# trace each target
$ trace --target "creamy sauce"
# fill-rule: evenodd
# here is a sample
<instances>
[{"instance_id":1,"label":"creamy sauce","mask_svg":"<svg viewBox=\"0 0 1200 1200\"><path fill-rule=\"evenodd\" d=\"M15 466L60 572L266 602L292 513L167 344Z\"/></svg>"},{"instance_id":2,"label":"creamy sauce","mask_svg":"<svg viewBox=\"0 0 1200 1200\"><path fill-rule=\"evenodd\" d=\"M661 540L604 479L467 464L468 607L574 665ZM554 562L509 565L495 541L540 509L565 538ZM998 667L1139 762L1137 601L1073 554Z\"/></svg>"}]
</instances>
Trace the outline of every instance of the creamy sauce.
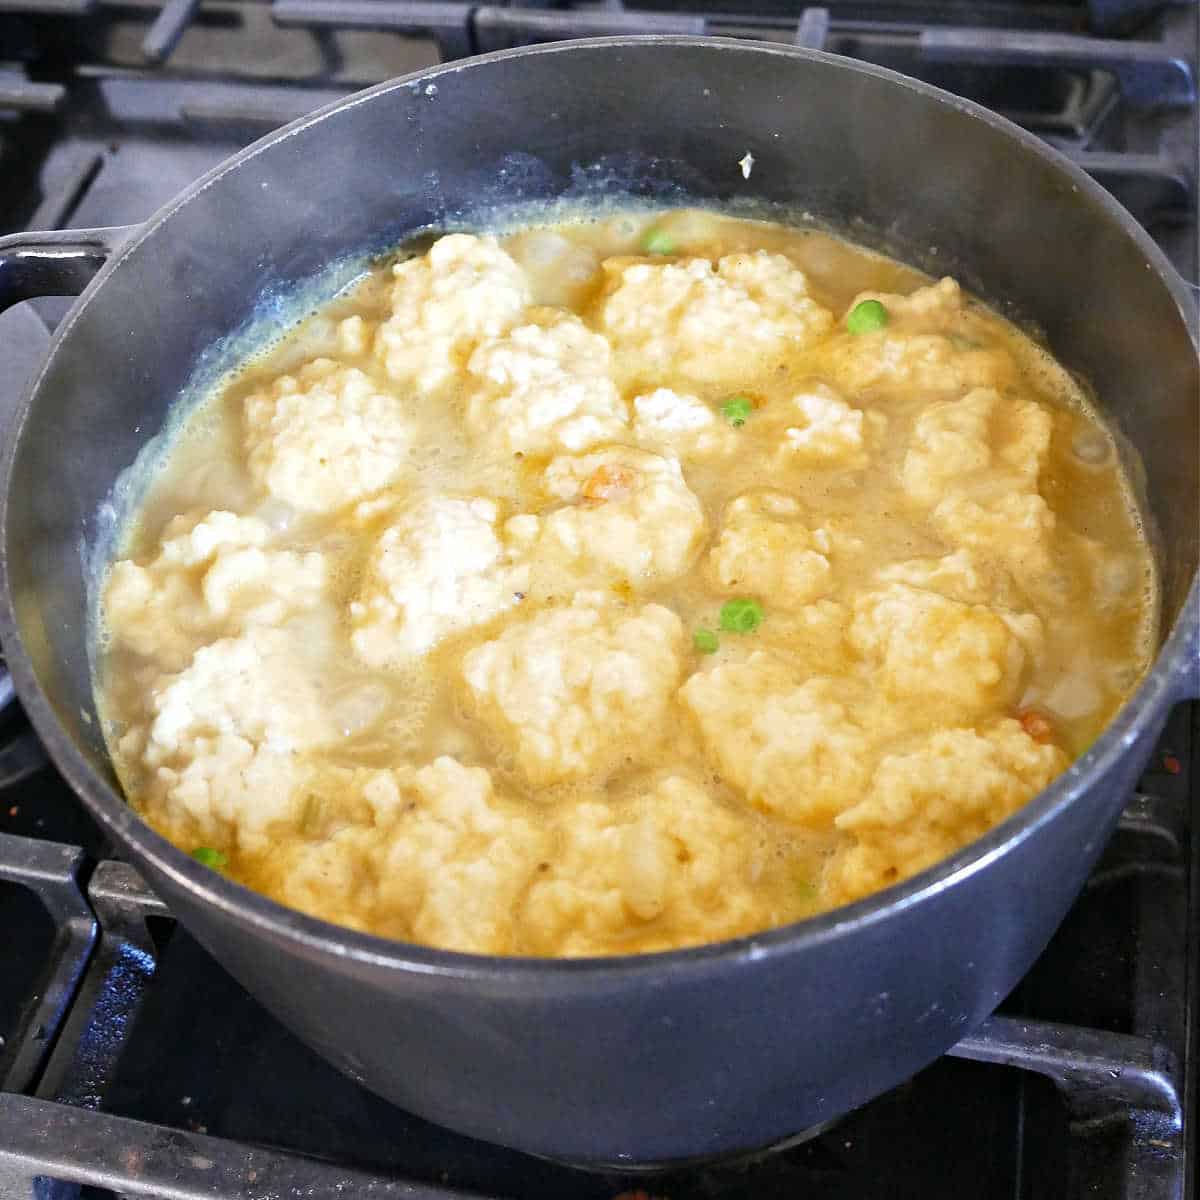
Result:
<instances>
[{"instance_id":1,"label":"creamy sauce","mask_svg":"<svg viewBox=\"0 0 1200 1200\"><path fill-rule=\"evenodd\" d=\"M104 593L105 639L97 685L109 745L129 799L159 831L253 887L313 914L389 936L484 953L567 955L652 951L753 932L847 902L927 867L1015 811L1097 736L1147 667L1157 630L1154 565L1114 443L1073 378L1028 338L956 289L827 234L692 211L622 214L485 239L445 238L426 256L389 261L218 387L190 416L129 525Z\"/></svg>"}]
</instances>

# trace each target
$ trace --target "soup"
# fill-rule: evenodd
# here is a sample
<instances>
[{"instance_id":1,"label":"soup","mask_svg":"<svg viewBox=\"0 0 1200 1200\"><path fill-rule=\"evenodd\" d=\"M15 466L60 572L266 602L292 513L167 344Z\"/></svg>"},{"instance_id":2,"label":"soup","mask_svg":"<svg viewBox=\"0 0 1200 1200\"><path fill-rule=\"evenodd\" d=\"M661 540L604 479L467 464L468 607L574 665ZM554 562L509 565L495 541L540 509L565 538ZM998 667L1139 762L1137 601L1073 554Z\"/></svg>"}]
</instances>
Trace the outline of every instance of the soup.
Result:
<instances>
[{"instance_id":1,"label":"soup","mask_svg":"<svg viewBox=\"0 0 1200 1200\"><path fill-rule=\"evenodd\" d=\"M669 949L753 933L861 898L929 867L1018 810L1095 738L1149 665L1157 603L1152 559L1116 446L1076 382L1044 349L959 289L823 232L688 210L607 214L492 236L455 233L398 254L222 381L185 419L131 518L102 588L97 690L108 745L130 802L160 832L216 869L299 910L380 935L470 952L546 956L608 955Z\"/></svg>"}]
</instances>

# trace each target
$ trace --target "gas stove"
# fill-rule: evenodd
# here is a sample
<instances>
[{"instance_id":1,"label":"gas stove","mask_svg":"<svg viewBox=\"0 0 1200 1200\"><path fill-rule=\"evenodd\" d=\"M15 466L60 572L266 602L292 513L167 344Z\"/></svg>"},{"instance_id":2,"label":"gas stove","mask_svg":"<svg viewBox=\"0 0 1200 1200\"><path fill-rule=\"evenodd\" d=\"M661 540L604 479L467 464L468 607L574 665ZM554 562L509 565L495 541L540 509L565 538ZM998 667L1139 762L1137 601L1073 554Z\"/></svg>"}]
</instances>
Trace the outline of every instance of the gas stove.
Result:
<instances>
[{"instance_id":1,"label":"gas stove","mask_svg":"<svg viewBox=\"0 0 1200 1200\"><path fill-rule=\"evenodd\" d=\"M1178 707L1100 865L1043 957L985 1025L903 1086L774 1152L644 1177L589 1174L468 1140L395 1109L336 1072L293 1038L215 964L104 839L47 759L0 672L0 1200L385 1197L610 1200L615 1197L912 1200L1179 1200L1196 1192L1197 953L1200 942L1200 839L1190 819L1200 787L1200 705ZM1187 280L1197 281L1197 5L1156 0L1090 0L1086 3L875 0L800 9L781 0L648 0L636 3L489 5L443 0L0 0L0 232L138 223L203 171L270 129L361 87L448 58L535 41L624 33L712 34L801 44L893 67L979 101L1035 131L1089 171L1138 216ZM34 301L0 315L0 427L69 301Z\"/></svg>"}]
</instances>

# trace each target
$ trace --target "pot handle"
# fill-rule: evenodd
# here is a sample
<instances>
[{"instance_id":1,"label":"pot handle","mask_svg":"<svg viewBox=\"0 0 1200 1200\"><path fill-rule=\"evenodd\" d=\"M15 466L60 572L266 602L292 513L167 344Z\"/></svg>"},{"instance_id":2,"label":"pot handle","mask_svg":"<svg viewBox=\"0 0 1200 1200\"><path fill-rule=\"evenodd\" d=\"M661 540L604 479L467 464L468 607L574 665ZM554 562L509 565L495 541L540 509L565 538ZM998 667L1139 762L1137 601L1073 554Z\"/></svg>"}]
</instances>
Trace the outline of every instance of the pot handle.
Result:
<instances>
[{"instance_id":1,"label":"pot handle","mask_svg":"<svg viewBox=\"0 0 1200 1200\"><path fill-rule=\"evenodd\" d=\"M24 300L44 296L68 296L80 294L103 265L136 230L137 226L21 233L0 237L0 312ZM15 699L14 687L4 660L0 656L0 712Z\"/></svg>"},{"instance_id":2,"label":"pot handle","mask_svg":"<svg viewBox=\"0 0 1200 1200\"><path fill-rule=\"evenodd\" d=\"M45 296L68 296L80 294L102 266L136 230L137 225L94 229L19 233L0 238L0 311L25 300Z\"/></svg>"}]
</instances>

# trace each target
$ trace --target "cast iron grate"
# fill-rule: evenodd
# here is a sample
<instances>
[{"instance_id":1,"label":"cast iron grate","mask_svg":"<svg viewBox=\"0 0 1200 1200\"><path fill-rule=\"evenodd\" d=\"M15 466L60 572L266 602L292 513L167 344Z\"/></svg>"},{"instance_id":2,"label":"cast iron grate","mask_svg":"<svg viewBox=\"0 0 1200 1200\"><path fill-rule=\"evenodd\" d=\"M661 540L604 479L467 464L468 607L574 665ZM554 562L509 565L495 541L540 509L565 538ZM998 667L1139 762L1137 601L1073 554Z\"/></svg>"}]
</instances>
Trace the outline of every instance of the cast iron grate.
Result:
<instances>
[{"instance_id":1,"label":"cast iron grate","mask_svg":"<svg viewBox=\"0 0 1200 1200\"><path fill-rule=\"evenodd\" d=\"M798 43L879 63L926 79L1004 113L1046 137L1088 169L1149 227L1185 227L1182 257L1194 273L1196 38L1196 7L1149 0L1093 0L1089 3L954 2L938 5L906 0L871 0L798 9L775 0L663 0L481 5L454 0L232 0L201 5L194 0L103 6L84 0L0 0L0 106L0 113L23 115L37 140L51 124L56 133L50 153L15 142L9 157L11 213L0 217L10 227L51 227L68 222L84 193L119 147L186 141L193 147L232 137L236 145L357 88L436 61L517 44L603 34L650 33L711 34ZM171 169L154 199L165 199L221 154L206 159L179 179ZM115 220L139 219L148 212L124 211Z\"/></svg>"}]
</instances>

